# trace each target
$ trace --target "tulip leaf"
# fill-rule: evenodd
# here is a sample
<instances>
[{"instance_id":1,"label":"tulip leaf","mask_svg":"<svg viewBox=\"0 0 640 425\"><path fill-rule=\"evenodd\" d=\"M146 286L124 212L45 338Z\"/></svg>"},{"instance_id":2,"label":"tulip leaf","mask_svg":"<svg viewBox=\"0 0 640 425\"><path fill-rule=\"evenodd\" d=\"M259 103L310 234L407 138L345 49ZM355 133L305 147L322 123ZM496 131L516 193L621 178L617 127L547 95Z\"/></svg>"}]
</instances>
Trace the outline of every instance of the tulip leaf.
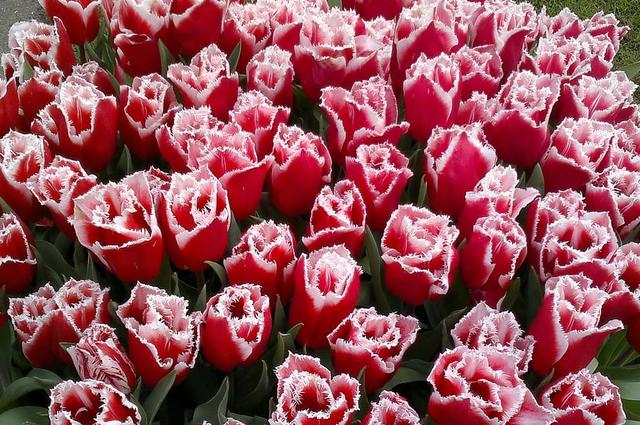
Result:
<instances>
[{"instance_id":1,"label":"tulip leaf","mask_svg":"<svg viewBox=\"0 0 640 425\"><path fill-rule=\"evenodd\" d=\"M366 389L366 366L362 368L357 377L360 389L359 409L356 415L356 419L361 419L368 413L370 406L370 401L369 401Z\"/></svg>"},{"instance_id":2,"label":"tulip leaf","mask_svg":"<svg viewBox=\"0 0 640 425\"><path fill-rule=\"evenodd\" d=\"M381 313L386 314L392 312L386 295L382 287L382 262L377 242L370 228L367 225L365 233L365 251L370 264L372 291L378 308Z\"/></svg>"},{"instance_id":3,"label":"tulip leaf","mask_svg":"<svg viewBox=\"0 0 640 425\"><path fill-rule=\"evenodd\" d=\"M638 236L640 233L640 225L639 225L634 229L623 239L622 244L627 244L635 241Z\"/></svg>"},{"instance_id":4,"label":"tulip leaf","mask_svg":"<svg viewBox=\"0 0 640 425\"><path fill-rule=\"evenodd\" d=\"M231 249L236 246L240 239L242 235L242 233L234 214L232 215L229 232L228 245L228 249Z\"/></svg>"},{"instance_id":5,"label":"tulip leaf","mask_svg":"<svg viewBox=\"0 0 640 425\"><path fill-rule=\"evenodd\" d=\"M275 352L272 359L272 366L274 367L279 365L283 363L287 354L295 349L295 338L302 327L304 325L300 323L294 326L286 333L278 333L276 346L275 348Z\"/></svg>"},{"instance_id":6,"label":"tulip leaf","mask_svg":"<svg viewBox=\"0 0 640 425\"><path fill-rule=\"evenodd\" d=\"M159 409L173 385L176 378L176 371L172 370L158 382L144 402L143 406L148 419L148 423L152 423Z\"/></svg>"},{"instance_id":7,"label":"tulip leaf","mask_svg":"<svg viewBox=\"0 0 640 425\"><path fill-rule=\"evenodd\" d=\"M166 254L161 265L160 273L156 279L156 283L159 288L163 289L169 293L173 292L172 291L172 273L173 273L170 262L169 258Z\"/></svg>"},{"instance_id":8,"label":"tulip leaf","mask_svg":"<svg viewBox=\"0 0 640 425\"><path fill-rule=\"evenodd\" d=\"M19 399L29 393L39 390L49 390L62 381L58 376L48 371L44 371L45 375L40 373L41 369L34 369L31 374L36 375L41 374L42 377L32 376L28 376L17 379L7 386L0 397L0 412L4 412L16 404Z\"/></svg>"},{"instance_id":9,"label":"tulip leaf","mask_svg":"<svg viewBox=\"0 0 640 425\"><path fill-rule=\"evenodd\" d=\"M35 406L21 406L7 411L1 414L0 415L0 424L42 425L49 425L48 411L47 408Z\"/></svg>"},{"instance_id":10,"label":"tulip leaf","mask_svg":"<svg viewBox=\"0 0 640 425\"><path fill-rule=\"evenodd\" d=\"M209 261L205 262L214 272L220 284L223 288L227 286L227 279L226 270L223 265L220 264L215 262Z\"/></svg>"},{"instance_id":11,"label":"tulip leaf","mask_svg":"<svg viewBox=\"0 0 640 425\"><path fill-rule=\"evenodd\" d=\"M597 358L601 369L606 368L613 365L616 360L622 355L629 350L630 346L627 340L625 330L622 330L609 336L600 348Z\"/></svg>"},{"instance_id":12,"label":"tulip leaf","mask_svg":"<svg viewBox=\"0 0 640 425\"><path fill-rule=\"evenodd\" d=\"M500 303L500 311L507 311L511 310L514 305L519 297L520 293L521 283L520 278L515 278L511 283L504 297Z\"/></svg>"},{"instance_id":13,"label":"tulip leaf","mask_svg":"<svg viewBox=\"0 0 640 425\"><path fill-rule=\"evenodd\" d=\"M0 198L0 208L1 212L9 214L15 213L14 212L10 205L1 197Z\"/></svg>"},{"instance_id":14,"label":"tulip leaf","mask_svg":"<svg viewBox=\"0 0 640 425\"><path fill-rule=\"evenodd\" d=\"M124 145L117 164L117 170L122 174L126 176L131 174L135 171L134 168L132 157L130 153L129 148L125 145Z\"/></svg>"},{"instance_id":15,"label":"tulip leaf","mask_svg":"<svg viewBox=\"0 0 640 425\"><path fill-rule=\"evenodd\" d=\"M229 393L229 378L225 377L216 394L208 401L196 407L193 417L192 422L193 425L201 425L205 420L209 421L212 425L225 425L227 414L226 416Z\"/></svg>"},{"instance_id":16,"label":"tulip leaf","mask_svg":"<svg viewBox=\"0 0 640 425\"><path fill-rule=\"evenodd\" d=\"M26 58L23 62L22 77L22 81L25 82L33 77L34 71L34 70L32 66Z\"/></svg>"},{"instance_id":17,"label":"tulip leaf","mask_svg":"<svg viewBox=\"0 0 640 425\"><path fill-rule=\"evenodd\" d=\"M628 78L632 80L639 76L640 74L640 61L633 63L623 67L620 69L626 73Z\"/></svg>"},{"instance_id":18,"label":"tulip leaf","mask_svg":"<svg viewBox=\"0 0 640 425\"><path fill-rule=\"evenodd\" d=\"M11 383L11 365L12 355L14 351L15 335L12 327L8 319L0 328L0 393Z\"/></svg>"},{"instance_id":19,"label":"tulip leaf","mask_svg":"<svg viewBox=\"0 0 640 425\"><path fill-rule=\"evenodd\" d=\"M228 59L230 70L231 73L235 72L237 68L241 54L242 48L242 44L240 40L236 45L231 53L228 57Z\"/></svg>"},{"instance_id":20,"label":"tulip leaf","mask_svg":"<svg viewBox=\"0 0 640 425\"><path fill-rule=\"evenodd\" d=\"M242 406L243 409L252 411L257 408L262 401L267 398L271 387L269 377L269 369L266 362L263 359L259 364L261 368L257 381L246 383L248 385L237 385L234 387L239 388L239 396L236 398L235 405ZM249 392L245 391L250 388L252 388Z\"/></svg>"},{"instance_id":21,"label":"tulip leaf","mask_svg":"<svg viewBox=\"0 0 640 425\"><path fill-rule=\"evenodd\" d=\"M265 418L257 416L249 416L237 414L229 412L229 417L237 420L247 425L269 425L269 421Z\"/></svg>"},{"instance_id":22,"label":"tulip leaf","mask_svg":"<svg viewBox=\"0 0 640 425\"><path fill-rule=\"evenodd\" d=\"M341 9L342 7L342 0L328 0L329 6L333 8L333 7Z\"/></svg>"},{"instance_id":23,"label":"tulip leaf","mask_svg":"<svg viewBox=\"0 0 640 425\"><path fill-rule=\"evenodd\" d=\"M544 193L544 178L542 170L540 164L536 164L536 165L532 171L527 182L527 186L537 189L542 196Z\"/></svg>"},{"instance_id":24,"label":"tulip leaf","mask_svg":"<svg viewBox=\"0 0 640 425\"><path fill-rule=\"evenodd\" d=\"M38 257L38 263L44 264L54 270L54 271L67 277L75 277L75 269L66 261L64 257L52 243L41 239L35 241L36 256Z\"/></svg>"},{"instance_id":25,"label":"tulip leaf","mask_svg":"<svg viewBox=\"0 0 640 425\"><path fill-rule=\"evenodd\" d=\"M161 63L161 75L165 78L167 75L168 69L170 65L176 61L170 51L161 39L158 42L158 47L160 55Z\"/></svg>"},{"instance_id":26,"label":"tulip leaf","mask_svg":"<svg viewBox=\"0 0 640 425\"><path fill-rule=\"evenodd\" d=\"M272 324L272 329L269 342L269 346L276 342L279 333L286 330L286 315L279 295L276 295L276 303L273 315Z\"/></svg>"},{"instance_id":27,"label":"tulip leaf","mask_svg":"<svg viewBox=\"0 0 640 425\"><path fill-rule=\"evenodd\" d=\"M194 305L194 310L197 311L201 311L201 312L205 310L207 302L207 286L203 285L198 296Z\"/></svg>"},{"instance_id":28,"label":"tulip leaf","mask_svg":"<svg viewBox=\"0 0 640 425\"><path fill-rule=\"evenodd\" d=\"M415 382L426 382L427 377L433 367L433 363L429 363L416 359L415 360L404 362L398 369L391 379L387 382L383 388L385 390L391 390L400 385Z\"/></svg>"},{"instance_id":29,"label":"tulip leaf","mask_svg":"<svg viewBox=\"0 0 640 425\"><path fill-rule=\"evenodd\" d=\"M420 182L419 192L418 195L417 204L415 204L419 207L424 207L426 203L427 193L427 183L426 181L423 177Z\"/></svg>"},{"instance_id":30,"label":"tulip leaf","mask_svg":"<svg viewBox=\"0 0 640 425\"><path fill-rule=\"evenodd\" d=\"M544 295L544 290L543 286L540 282L537 274L533 267L530 267L527 278L526 301L527 323L531 323L537 314Z\"/></svg>"},{"instance_id":31,"label":"tulip leaf","mask_svg":"<svg viewBox=\"0 0 640 425\"><path fill-rule=\"evenodd\" d=\"M627 420L632 420L636 421L640 420L640 400L634 400L624 399L622 400L624 411L627 417Z\"/></svg>"}]
</instances>

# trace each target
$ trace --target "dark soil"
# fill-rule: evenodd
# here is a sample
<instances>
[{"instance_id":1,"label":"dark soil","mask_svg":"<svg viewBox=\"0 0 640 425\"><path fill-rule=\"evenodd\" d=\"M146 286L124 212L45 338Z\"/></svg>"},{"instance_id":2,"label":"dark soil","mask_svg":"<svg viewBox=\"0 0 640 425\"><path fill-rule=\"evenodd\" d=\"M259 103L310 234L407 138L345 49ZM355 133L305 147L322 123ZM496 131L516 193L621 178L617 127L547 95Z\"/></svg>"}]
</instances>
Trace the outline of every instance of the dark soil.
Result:
<instances>
[{"instance_id":1,"label":"dark soil","mask_svg":"<svg viewBox=\"0 0 640 425\"><path fill-rule=\"evenodd\" d=\"M0 52L5 52L8 50L7 41L7 36L9 29L14 22L34 19L43 20L48 20L37 0L0 0Z\"/></svg>"}]
</instances>

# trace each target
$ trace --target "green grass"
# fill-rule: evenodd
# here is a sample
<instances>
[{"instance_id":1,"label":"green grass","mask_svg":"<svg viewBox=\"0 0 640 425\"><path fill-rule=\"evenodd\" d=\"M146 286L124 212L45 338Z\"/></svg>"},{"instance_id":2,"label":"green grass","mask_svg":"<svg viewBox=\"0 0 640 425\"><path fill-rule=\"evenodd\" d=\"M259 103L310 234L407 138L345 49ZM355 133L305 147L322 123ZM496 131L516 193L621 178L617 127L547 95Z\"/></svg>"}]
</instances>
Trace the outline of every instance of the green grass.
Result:
<instances>
[{"instance_id":1,"label":"green grass","mask_svg":"<svg viewBox=\"0 0 640 425\"><path fill-rule=\"evenodd\" d=\"M621 23L631 28L622 43L621 48L616 58L615 65L615 69L620 69L638 62L640 62L640 0L532 0L528 0L539 9L543 6L546 6L548 14L552 15L557 13L566 7L582 18L587 18L602 10L606 13L614 13ZM635 81L640 84L640 76L636 76Z\"/></svg>"}]
</instances>

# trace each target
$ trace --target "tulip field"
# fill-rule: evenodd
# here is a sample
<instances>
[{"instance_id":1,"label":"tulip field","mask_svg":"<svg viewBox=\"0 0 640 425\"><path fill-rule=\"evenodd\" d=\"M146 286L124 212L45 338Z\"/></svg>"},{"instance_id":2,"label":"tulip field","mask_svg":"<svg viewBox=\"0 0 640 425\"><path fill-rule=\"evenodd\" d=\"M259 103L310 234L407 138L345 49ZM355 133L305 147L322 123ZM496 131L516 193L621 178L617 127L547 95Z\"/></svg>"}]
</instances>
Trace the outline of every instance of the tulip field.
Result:
<instances>
[{"instance_id":1,"label":"tulip field","mask_svg":"<svg viewBox=\"0 0 640 425\"><path fill-rule=\"evenodd\" d=\"M640 425L640 107L636 102L640 92L640 13L632 2L466 0L38 0L46 19L12 22L0 59L0 425Z\"/></svg>"}]
</instances>

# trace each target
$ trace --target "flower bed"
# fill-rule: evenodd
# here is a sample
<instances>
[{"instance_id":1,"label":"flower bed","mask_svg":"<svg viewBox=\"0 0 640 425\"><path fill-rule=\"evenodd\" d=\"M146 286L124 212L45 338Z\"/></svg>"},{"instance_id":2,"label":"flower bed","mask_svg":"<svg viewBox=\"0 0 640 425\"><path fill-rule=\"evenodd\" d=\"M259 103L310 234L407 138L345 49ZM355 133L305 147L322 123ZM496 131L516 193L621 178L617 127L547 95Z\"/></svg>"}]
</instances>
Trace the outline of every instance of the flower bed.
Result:
<instances>
[{"instance_id":1,"label":"flower bed","mask_svg":"<svg viewBox=\"0 0 640 425\"><path fill-rule=\"evenodd\" d=\"M640 110L633 100L636 85L612 64L628 29L603 12L582 20L566 8L556 16L512 0L343 0L238 1L211 0L41 0L53 23L18 22L9 30L9 52L1 57L0 104L0 315L0 424L323 424L616 424L640 422L640 242Z\"/></svg>"}]
</instances>

